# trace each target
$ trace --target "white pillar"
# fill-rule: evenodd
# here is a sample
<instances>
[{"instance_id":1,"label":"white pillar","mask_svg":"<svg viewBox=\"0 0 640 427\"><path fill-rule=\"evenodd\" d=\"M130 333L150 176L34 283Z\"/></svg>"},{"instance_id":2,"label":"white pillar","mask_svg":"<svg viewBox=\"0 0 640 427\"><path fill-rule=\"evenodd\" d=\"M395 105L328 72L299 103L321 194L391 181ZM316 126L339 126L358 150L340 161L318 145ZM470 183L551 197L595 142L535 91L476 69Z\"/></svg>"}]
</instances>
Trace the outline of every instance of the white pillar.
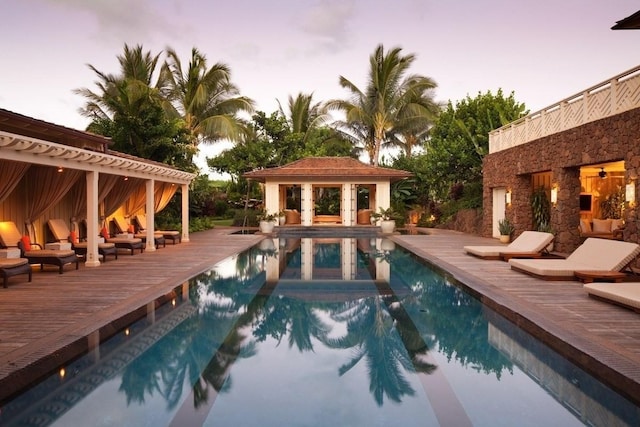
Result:
<instances>
[{"instance_id":1,"label":"white pillar","mask_svg":"<svg viewBox=\"0 0 640 427\"><path fill-rule=\"evenodd\" d=\"M146 218L147 222L145 231L146 235L146 245L145 250L152 252L156 250L155 243L154 235L155 231L154 225L155 221L154 217L155 213L154 192L155 188L155 181L152 179L150 179L145 182L146 186L145 190L146 194Z\"/></svg>"},{"instance_id":2,"label":"white pillar","mask_svg":"<svg viewBox=\"0 0 640 427\"><path fill-rule=\"evenodd\" d=\"M181 208L182 214L182 235L181 242L189 242L189 184L182 184L181 188L182 194L182 204Z\"/></svg>"},{"instance_id":3,"label":"white pillar","mask_svg":"<svg viewBox=\"0 0 640 427\"><path fill-rule=\"evenodd\" d=\"M87 208L86 216L87 220L87 252L85 256L85 266L90 267L95 267L100 265L98 250L98 237L99 233L98 226L99 221L98 204L98 180L99 176L98 172L91 171L87 171L86 176Z\"/></svg>"},{"instance_id":4,"label":"white pillar","mask_svg":"<svg viewBox=\"0 0 640 427\"><path fill-rule=\"evenodd\" d=\"M313 191L311 183L306 183L301 185L301 221L302 225L307 226L311 226L313 223Z\"/></svg>"},{"instance_id":5,"label":"white pillar","mask_svg":"<svg viewBox=\"0 0 640 427\"><path fill-rule=\"evenodd\" d=\"M304 281L313 280L313 246L311 238L301 238L301 279Z\"/></svg>"},{"instance_id":6,"label":"white pillar","mask_svg":"<svg viewBox=\"0 0 640 427\"><path fill-rule=\"evenodd\" d=\"M265 183L265 194L264 207L268 214L277 214L279 211L279 195L280 197L279 189L279 185L276 183Z\"/></svg>"}]
</instances>

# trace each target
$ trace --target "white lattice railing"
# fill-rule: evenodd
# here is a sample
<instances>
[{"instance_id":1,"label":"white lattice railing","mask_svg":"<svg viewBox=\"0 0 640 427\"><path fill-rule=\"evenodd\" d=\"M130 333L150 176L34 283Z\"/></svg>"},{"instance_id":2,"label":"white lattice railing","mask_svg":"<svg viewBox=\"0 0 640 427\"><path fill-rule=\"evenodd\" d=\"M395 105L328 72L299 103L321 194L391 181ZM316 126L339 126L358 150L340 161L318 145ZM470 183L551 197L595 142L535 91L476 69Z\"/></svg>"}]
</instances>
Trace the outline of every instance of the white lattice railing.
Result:
<instances>
[{"instance_id":1,"label":"white lattice railing","mask_svg":"<svg viewBox=\"0 0 640 427\"><path fill-rule=\"evenodd\" d=\"M503 150L600 119L640 107L640 65L634 68L541 110L535 112L489 133L489 152L494 153Z\"/></svg>"}]
</instances>

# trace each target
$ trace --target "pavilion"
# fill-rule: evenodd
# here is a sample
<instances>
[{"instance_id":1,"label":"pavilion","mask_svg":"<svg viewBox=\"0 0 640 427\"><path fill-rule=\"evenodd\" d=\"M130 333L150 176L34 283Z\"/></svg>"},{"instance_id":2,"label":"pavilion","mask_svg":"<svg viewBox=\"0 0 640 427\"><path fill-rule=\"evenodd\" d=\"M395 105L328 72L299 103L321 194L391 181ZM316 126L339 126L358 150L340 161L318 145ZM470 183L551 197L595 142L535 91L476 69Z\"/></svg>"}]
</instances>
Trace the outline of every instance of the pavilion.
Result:
<instances>
[{"instance_id":1,"label":"pavilion","mask_svg":"<svg viewBox=\"0 0 640 427\"><path fill-rule=\"evenodd\" d=\"M391 197L391 183L413 176L410 172L388 168L368 165L354 158L348 157L309 157L278 167L253 171L243 174L246 178L264 183L264 208L269 213L286 212L287 224L299 224L303 226L330 225L352 226L357 225L371 225L370 220L371 213L390 207Z\"/></svg>"},{"instance_id":2,"label":"pavilion","mask_svg":"<svg viewBox=\"0 0 640 427\"><path fill-rule=\"evenodd\" d=\"M87 240L86 266L99 266L98 246L100 230L111 215L120 214L131 218L134 214L146 213L146 250L154 250L154 213L160 211L179 189L182 193L182 242L189 242L188 227L188 188L195 175L164 164L128 155L110 149L111 139L102 136L69 128L0 109L0 221L12 221L35 242L48 243L46 222L53 218L60 218L70 222L72 227L83 223L85 228L80 235Z\"/></svg>"}]
</instances>

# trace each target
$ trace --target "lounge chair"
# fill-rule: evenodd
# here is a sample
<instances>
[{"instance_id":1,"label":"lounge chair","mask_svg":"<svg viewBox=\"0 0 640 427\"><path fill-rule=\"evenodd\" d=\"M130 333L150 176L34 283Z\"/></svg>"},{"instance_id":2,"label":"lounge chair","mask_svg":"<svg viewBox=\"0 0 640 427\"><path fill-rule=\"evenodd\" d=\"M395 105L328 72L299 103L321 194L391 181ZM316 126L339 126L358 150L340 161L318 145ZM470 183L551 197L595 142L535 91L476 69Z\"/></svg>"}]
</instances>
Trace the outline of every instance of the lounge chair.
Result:
<instances>
[{"instance_id":1,"label":"lounge chair","mask_svg":"<svg viewBox=\"0 0 640 427\"><path fill-rule=\"evenodd\" d=\"M87 252L88 244L87 242L73 242L71 238L71 233L65 221L61 219L50 219L47 223L49 230L56 241L62 243L71 243L73 249L77 255L86 256ZM108 255L113 255L117 260L118 254L117 249L114 243L98 243L98 253L103 256L103 261L106 262Z\"/></svg>"},{"instance_id":2,"label":"lounge chair","mask_svg":"<svg viewBox=\"0 0 640 427\"><path fill-rule=\"evenodd\" d=\"M39 264L42 270L45 264L59 266L59 273L62 274L64 265L74 263L76 264L76 269L79 269L79 260L76 254L72 249L64 250L42 249L41 245L36 243L32 243L23 238L16 225L11 221L0 222L0 240L3 246L8 248L17 247L21 250L20 258L26 258L29 264Z\"/></svg>"},{"instance_id":3,"label":"lounge chair","mask_svg":"<svg viewBox=\"0 0 640 427\"><path fill-rule=\"evenodd\" d=\"M485 259L503 259L507 260L511 258L537 258L542 257L546 249L553 240L555 236L550 233L534 231L525 231L508 245L464 246L465 253Z\"/></svg>"},{"instance_id":4,"label":"lounge chair","mask_svg":"<svg viewBox=\"0 0 640 427\"><path fill-rule=\"evenodd\" d=\"M173 230L154 230L155 234L156 233L162 234L165 239L171 240L175 246L176 241L181 244L181 235L179 231ZM145 214L137 214L134 218L138 226L138 228L141 232L146 229L147 220Z\"/></svg>"},{"instance_id":5,"label":"lounge chair","mask_svg":"<svg viewBox=\"0 0 640 427\"><path fill-rule=\"evenodd\" d=\"M107 227L102 227L101 234L107 243L113 243L117 249L122 249L129 250L131 255L134 255L136 249L139 249L141 254L144 250L144 245L142 239L133 237L121 237L117 236L115 237L111 237Z\"/></svg>"},{"instance_id":6,"label":"lounge chair","mask_svg":"<svg viewBox=\"0 0 640 427\"><path fill-rule=\"evenodd\" d=\"M594 272L603 271L601 272L621 271L631 263L640 253L640 245L633 243L614 240L594 238L589 238L565 259L510 259L509 262L512 269L546 280L574 280L576 271Z\"/></svg>"},{"instance_id":7,"label":"lounge chair","mask_svg":"<svg viewBox=\"0 0 640 427\"><path fill-rule=\"evenodd\" d=\"M622 283L589 283L584 285L584 288L588 293L590 297L608 302L628 308L629 308L640 313L640 282L624 282Z\"/></svg>"},{"instance_id":8,"label":"lounge chair","mask_svg":"<svg viewBox=\"0 0 640 427\"><path fill-rule=\"evenodd\" d=\"M0 258L0 276L3 277L3 287L6 288L8 287L8 279L13 276L21 274L28 274L28 281L31 282L32 278L32 273L31 266L26 258Z\"/></svg>"},{"instance_id":9,"label":"lounge chair","mask_svg":"<svg viewBox=\"0 0 640 427\"><path fill-rule=\"evenodd\" d=\"M116 229L120 233L127 233L132 234L133 228L123 217L119 216L114 216L112 219ZM155 246L158 247L162 246L166 248L166 241L162 233L154 232L154 238ZM146 244L146 233L138 232L140 233L133 233L133 237L142 240L143 244Z\"/></svg>"}]
</instances>

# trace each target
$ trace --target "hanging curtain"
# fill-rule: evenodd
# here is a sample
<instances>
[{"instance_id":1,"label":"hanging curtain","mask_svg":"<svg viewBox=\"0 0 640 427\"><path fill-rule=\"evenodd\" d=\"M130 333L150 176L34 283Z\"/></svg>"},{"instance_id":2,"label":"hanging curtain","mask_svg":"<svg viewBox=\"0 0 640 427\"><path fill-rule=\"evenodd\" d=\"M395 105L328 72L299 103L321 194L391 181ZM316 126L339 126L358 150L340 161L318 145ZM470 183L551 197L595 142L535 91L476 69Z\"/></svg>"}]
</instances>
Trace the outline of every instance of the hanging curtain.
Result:
<instances>
[{"instance_id":1,"label":"hanging curtain","mask_svg":"<svg viewBox=\"0 0 640 427\"><path fill-rule=\"evenodd\" d=\"M56 168L43 166L32 166L29 174L25 175L26 189L26 213L25 222L26 230L32 238L35 243L36 235L33 229L33 222L46 213L49 209L53 207L67 194L75 183L83 174L81 170L66 169L62 172L58 172Z\"/></svg>"},{"instance_id":2,"label":"hanging curtain","mask_svg":"<svg viewBox=\"0 0 640 427\"><path fill-rule=\"evenodd\" d=\"M125 213L125 217L128 218L132 216L137 212L145 208L146 200L146 184L138 188L135 192L133 192L127 200L124 206Z\"/></svg>"},{"instance_id":3,"label":"hanging curtain","mask_svg":"<svg viewBox=\"0 0 640 427\"><path fill-rule=\"evenodd\" d=\"M154 211L155 213L159 212L164 209L171 199L172 199L178 188L178 185L167 183L156 183L154 191Z\"/></svg>"},{"instance_id":4,"label":"hanging curtain","mask_svg":"<svg viewBox=\"0 0 640 427\"><path fill-rule=\"evenodd\" d=\"M31 165L27 163L5 160L0 160L0 202L4 201L12 192L18 184L27 170L28 170Z\"/></svg>"},{"instance_id":5,"label":"hanging curtain","mask_svg":"<svg viewBox=\"0 0 640 427\"><path fill-rule=\"evenodd\" d=\"M104 218L111 216L114 213L126 202L128 198L138 190L141 185L144 190L144 180L135 178L130 178L125 181L121 179L117 181L117 185L114 185L104 201Z\"/></svg>"},{"instance_id":6,"label":"hanging curtain","mask_svg":"<svg viewBox=\"0 0 640 427\"><path fill-rule=\"evenodd\" d=\"M78 179L70 191L72 198L72 215L71 222L79 222L86 219L86 214L87 210L86 207L87 203L86 188L86 180L82 179Z\"/></svg>"}]
</instances>

